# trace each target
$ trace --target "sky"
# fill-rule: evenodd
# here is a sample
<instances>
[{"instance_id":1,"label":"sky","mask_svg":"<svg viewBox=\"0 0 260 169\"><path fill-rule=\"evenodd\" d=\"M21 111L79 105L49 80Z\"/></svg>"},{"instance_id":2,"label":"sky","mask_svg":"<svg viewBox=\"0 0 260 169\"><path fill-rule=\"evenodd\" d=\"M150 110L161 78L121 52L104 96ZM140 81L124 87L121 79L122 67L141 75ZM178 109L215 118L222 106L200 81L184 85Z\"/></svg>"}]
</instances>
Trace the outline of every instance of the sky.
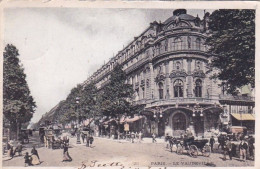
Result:
<instances>
[{"instance_id":1,"label":"sky","mask_svg":"<svg viewBox=\"0 0 260 169\"><path fill-rule=\"evenodd\" d=\"M33 117L32 122L36 122L47 112L61 101L65 99L73 87L83 82L93 73L125 46L129 44L135 37L140 35L149 25L152 21L163 21L172 16L173 9L100 9L78 8L10 8L4 10L4 44L13 44L19 51L19 58L25 70L26 78L33 97L36 103L37 107ZM204 10L187 10L187 13L196 16L203 18ZM211 12L213 10L205 10Z\"/></svg>"}]
</instances>

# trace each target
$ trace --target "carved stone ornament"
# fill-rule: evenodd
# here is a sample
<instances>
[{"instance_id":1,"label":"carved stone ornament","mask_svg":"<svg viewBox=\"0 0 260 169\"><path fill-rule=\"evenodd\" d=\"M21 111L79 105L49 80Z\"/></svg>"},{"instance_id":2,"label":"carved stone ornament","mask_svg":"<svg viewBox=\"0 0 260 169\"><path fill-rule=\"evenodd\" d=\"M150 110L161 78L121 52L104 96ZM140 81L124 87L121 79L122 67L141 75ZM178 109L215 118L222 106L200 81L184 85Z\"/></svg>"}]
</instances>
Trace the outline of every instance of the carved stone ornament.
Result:
<instances>
[{"instance_id":1,"label":"carved stone ornament","mask_svg":"<svg viewBox=\"0 0 260 169\"><path fill-rule=\"evenodd\" d=\"M172 72L169 77L171 78L182 77L186 77L187 75L187 73L183 70L176 70L172 71Z\"/></svg>"},{"instance_id":2,"label":"carved stone ornament","mask_svg":"<svg viewBox=\"0 0 260 169\"><path fill-rule=\"evenodd\" d=\"M139 87L139 82L136 82L135 85L135 89L138 89Z\"/></svg>"},{"instance_id":3,"label":"carved stone ornament","mask_svg":"<svg viewBox=\"0 0 260 169\"><path fill-rule=\"evenodd\" d=\"M149 88L150 84L150 79L148 79L147 78L146 83L147 88Z\"/></svg>"},{"instance_id":4,"label":"carved stone ornament","mask_svg":"<svg viewBox=\"0 0 260 169\"><path fill-rule=\"evenodd\" d=\"M140 87L144 87L145 86L145 82L146 81L142 80L141 81Z\"/></svg>"},{"instance_id":5,"label":"carved stone ornament","mask_svg":"<svg viewBox=\"0 0 260 169\"><path fill-rule=\"evenodd\" d=\"M201 70L194 70L193 74L192 75L193 77L204 78L205 78L205 73Z\"/></svg>"},{"instance_id":6,"label":"carved stone ornament","mask_svg":"<svg viewBox=\"0 0 260 169\"><path fill-rule=\"evenodd\" d=\"M164 81L165 79L166 78L164 74L158 74L155 79L156 84L157 83L161 81Z\"/></svg>"}]
</instances>

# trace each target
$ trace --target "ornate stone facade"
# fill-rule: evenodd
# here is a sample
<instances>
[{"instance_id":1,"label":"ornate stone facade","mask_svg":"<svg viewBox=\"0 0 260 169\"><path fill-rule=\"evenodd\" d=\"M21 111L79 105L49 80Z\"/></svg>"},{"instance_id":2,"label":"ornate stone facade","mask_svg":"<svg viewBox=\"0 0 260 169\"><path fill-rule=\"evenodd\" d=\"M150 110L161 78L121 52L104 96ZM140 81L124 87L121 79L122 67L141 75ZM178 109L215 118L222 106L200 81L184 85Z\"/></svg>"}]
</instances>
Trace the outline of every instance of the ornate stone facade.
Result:
<instances>
[{"instance_id":1,"label":"ornate stone facade","mask_svg":"<svg viewBox=\"0 0 260 169\"><path fill-rule=\"evenodd\" d=\"M209 71L208 64L211 58L204 43L209 31L206 22L210 14L206 13L203 19L189 15L184 9L179 9L174 11L172 16L162 23L154 22L139 36L134 38L134 40L107 63L91 76L85 83L89 83L90 81L94 81L98 89L102 89L108 82L111 72L116 64L121 64L128 77L127 83L132 84L135 91L136 100L136 104L145 104L145 110L141 113L146 117L142 126L143 132L147 135L154 133L161 136L167 133L171 135L178 135L184 132L188 127L197 136L207 136L219 128L221 124L219 117L223 110L219 103L219 96L222 92L218 81L209 78L213 72Z\"/></svg>"}]
</instances>

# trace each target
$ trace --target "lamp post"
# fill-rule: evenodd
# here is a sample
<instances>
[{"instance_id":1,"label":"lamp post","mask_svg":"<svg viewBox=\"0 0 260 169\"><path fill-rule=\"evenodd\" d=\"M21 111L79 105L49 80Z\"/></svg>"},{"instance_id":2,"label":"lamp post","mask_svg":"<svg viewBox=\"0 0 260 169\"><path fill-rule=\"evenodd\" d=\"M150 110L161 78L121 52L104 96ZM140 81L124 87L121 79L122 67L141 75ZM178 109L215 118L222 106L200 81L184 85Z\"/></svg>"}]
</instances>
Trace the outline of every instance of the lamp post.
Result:
<instances>
[{"instance_id":1,"label":"lamp post","mask_svg":"<svg viewBox=\"0 0 260 169\"><path fill-rule=\"evenodd\" d=\"M79 119L79 113L78 106L80 98L78 97L76 97L76 102L77 106L76 104L77 116L77 140L76 144L81 144L80 138L79 125L80 125L79 122L80 124Z\"/></svg>"},{"instance_id":2,"label":"lamp post","mask_svg":"<svg viewBox=\"0 0 260 169\"><path fill-rule=\"evenodd\" d=\"M242 115L243 111L241 107L239 112L240 114L240 126L242 126Z\"/></svg>"}]
</instances>

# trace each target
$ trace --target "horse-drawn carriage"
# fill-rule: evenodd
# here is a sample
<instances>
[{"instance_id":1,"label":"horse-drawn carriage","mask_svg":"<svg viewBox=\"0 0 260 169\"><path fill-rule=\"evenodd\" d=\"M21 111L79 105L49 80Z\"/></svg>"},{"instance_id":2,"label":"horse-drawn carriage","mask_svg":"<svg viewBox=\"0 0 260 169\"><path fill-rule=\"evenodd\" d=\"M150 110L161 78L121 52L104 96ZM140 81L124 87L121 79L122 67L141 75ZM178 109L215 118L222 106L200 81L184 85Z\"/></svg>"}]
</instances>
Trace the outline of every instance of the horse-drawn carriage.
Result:
<instances>
[{"instance_id":1,"label":"horse-drawn carriage","mask_svg":"<svg viewBox=\"0 0 260 169\"><path fill-rule=\"evenodd\" d=\"M206 139L198 140L194 140L194 137L188 139L186 138L177 138L169 136L167 136L166 139L166 141L169 141L171 151L172 153L172 148L174 144L175 144L177 148L176 151L177 154L183 154L185 150L186 151L187 151L189 155L193 157L197 157L199 153L200 152L201 152L203 156L208 157L210 156L211 150L210 146L208 144L208 140Z\"/></svg>"},{"instance_id":2,"label":"horse-drawn carriage","mask_svg":"<svg viewBox=\"0 0 260 169\"><path fill-rule=\"evenodd\" d=\"M45 132L46 141L48 142L49 148L55 149L59 149L64 147L64 145L69 143L69 139L66 137L62 137L64 138L59 137L60 133L61 133L60 130L54 129L46 129Z\"/></svg>"},{"instance_id":3,"label":"horse-drawn carriage","mask_svg":"<svg viewBox=\"0 0 260 169\"><path fill-rule=\"evenodd\" d=\"M186 150L191 157L195 157L196 158L199 154L199 152L201 152L203 156L208 157L210 156L211 150L210 146L208 145L208 141L207 139L203 139L199 140L189 139L185 144L184 141L182 141L179 143L181 144L177 146L176 154L184 154L182 153Z\"/></svg>"}]
</instances>

